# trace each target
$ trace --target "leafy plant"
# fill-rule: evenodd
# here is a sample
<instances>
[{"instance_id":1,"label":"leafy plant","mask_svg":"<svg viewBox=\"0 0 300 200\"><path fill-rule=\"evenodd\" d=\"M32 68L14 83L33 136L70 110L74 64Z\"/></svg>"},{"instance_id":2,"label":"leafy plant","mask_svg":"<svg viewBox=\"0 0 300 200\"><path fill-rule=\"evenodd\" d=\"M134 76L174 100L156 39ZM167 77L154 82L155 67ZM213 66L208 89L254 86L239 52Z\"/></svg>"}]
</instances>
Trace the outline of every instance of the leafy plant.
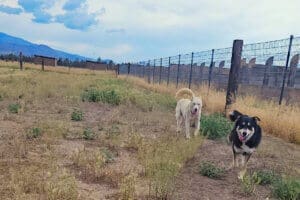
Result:
<instances>
[{"instance_id":1,"label":"leafy plant","mask_svg":"<svg viewBox=\"0 0 300 200\"><path fill-rule=\"evenodd\" d=\"M22 106L18 103L13 103L9 105L8 108L9 112L14 113L18 113L21 107Z\"/></svg>"},{"instance_id":2,"label":"leafy plant","mask_svg":"<svg viewBox=\"0 0 300 200\"><path fill-rule=\"evenodd\" d=\"M120 95L117 94L115 90L98 90L94 88L89 88L84 91L82 95L82 101L95 102L99 102L108 103L114 105L119 105L121 100Z\"/></svg>"},{"instance_id":3,"label":"leafy plant","mask_svg":"<svg viewBox=\"0 0 300 200\"><path fill-rule=\"evenodd\" d=\"M42 134L42 132L40 128L36 127L33 128L28 132L26 136L28 140L29 139L32 139L40 137Z\"/></svg>"},{"instance_id":4,"label":"leafy plant","mask_svg":"<svg viewBox=\"0 0 300 200\"><path fill-rule=\"evenodd\" d=\"M115 155L112 151L107 148L102 148L101 151L104 157L105 157L105 161L106 163L113 162L116 156Z\"/></svg>"},{"instance_id":5,"label":"leafy plant","mask_svg":"<svg viewBox=\"0 0 300 200\"><path fill-rule=\"evenodd\" d=\"M94 140L95 139L95 135L93 131L91 129L87 128L83 131L83 139L88 140Z\"/></svg>"},{"instance_id":6,"label":"leafy plant","mask_svg":"<svg viewBox=\"0 0 300 200\"><path fill-rule=\"evenodd\" d=\"M201 175L209 177L209 178L218 179L223 175L224 171L224 169L217 167L213 164L209 162L205 162L201 163L199 167L199 171Z\"/></svg>"},{"instance_id":7,"label":"leafy plant","mask_svg":"<svg viewBox=\"0 0 300 200\"><path fill-rule=\"evenodd\" d=\"M232 129L232 123L230 122L224 117L220 114L218 113L214 113L216 114L208 115L203 115L201 118L201 132L203 135L208 137L208 139L216 139L221 138L227 135Z\"/></svg>"},{"instance_id":8,"label":"leafy plant","mask_svg":"<svg viewBox=\"0 0 300 200\"><path fill-rule=\"evenodd\" d=\"M274 171L270 170L259 170L261 171L257 171L257 176L260 180L259 184L262 185L266 185L271 184L278 180L280 178Z\"/></svg>"},{"instance_id":9,"label":"leafy plant","mask_svg":"<svg viewBox=\"0 0 300 200\"><path fill-rule=\"evenodd\" d=\"M76 121L82 121L83 119L83 112L80 110L75 110L72 112L71 119L71 120Z\"/></svg>"},{"instance_id":10,"label":"leafy plant","mask_svg":"<svg viewBox=\"0 0 300 200\"><path fill-rule=\"evenodd\" d=\"M272 184L272 192L273 196L281 200L299 200L300 198L300 181L299 179L291 178L282 178L280 179L279 179Z\"/></svg>"}]
</instances>

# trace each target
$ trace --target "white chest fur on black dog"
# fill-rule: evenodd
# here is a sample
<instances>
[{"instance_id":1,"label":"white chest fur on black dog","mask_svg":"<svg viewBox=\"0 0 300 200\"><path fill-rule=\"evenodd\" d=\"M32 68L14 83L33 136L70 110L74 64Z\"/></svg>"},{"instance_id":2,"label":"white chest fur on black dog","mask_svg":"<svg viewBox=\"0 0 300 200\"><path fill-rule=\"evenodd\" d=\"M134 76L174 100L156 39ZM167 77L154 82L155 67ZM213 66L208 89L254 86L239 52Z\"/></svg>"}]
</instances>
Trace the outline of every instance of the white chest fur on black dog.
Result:
<instances>
[{"instance_id":1,"label":"white chest fur on black dog","mask_svg":"<svg viewBox=\"0 0 300 200\"><path fill-rule=\"evenodd\" d=\"M247 163L249 159L252 154L256 149L260 143L262 135L261 127L256 122L261 120L257 117L251 117L247 115L245 115L235 110L229 116L231 120L235 122L234 127L232 131L229 135L229 140L232 144L233 158L233 166L237 166L236 157L239 154L241 154L245 163L243 163L245 170L246 170Z\"/></svg>"},{"instance_id":2,"label":"white chest fur on black dog","mask_svg":"<svg viewBox=\"0 0 300 200\"><path fill-rule=\"evenodd\" d=\"M200 97L196 97L194 93L189 89L188 88L184 88L179 90L176 94L176 98L180 97L182 95L189 95L191 99L183 98L182 98L177 101L176 112L175 116L177 121L177 132L180 132L182 126L184 123L185 128L185 132L186 138L190 139L190 127L191 123L195 123L195 129L194 133L195 137L199 132L200 128L200 121L202 105L202 101Z\"/></svg>"}]
</instances>

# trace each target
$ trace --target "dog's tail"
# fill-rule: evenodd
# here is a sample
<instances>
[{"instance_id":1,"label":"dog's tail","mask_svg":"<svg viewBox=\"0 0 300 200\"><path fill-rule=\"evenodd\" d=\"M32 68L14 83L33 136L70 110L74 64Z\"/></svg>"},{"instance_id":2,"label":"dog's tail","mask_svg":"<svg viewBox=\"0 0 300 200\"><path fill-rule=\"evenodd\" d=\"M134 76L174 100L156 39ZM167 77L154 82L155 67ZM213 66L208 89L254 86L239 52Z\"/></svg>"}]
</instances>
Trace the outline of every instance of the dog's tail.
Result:
<instances>
[{"instance_id":1,"label":"dog's tail","mask_svg":"<svg viewBox=\"0 0 300 200\"><path fill-rule=\"evenodd\" d=\"M184 98L184 96L188 95L190 100L191 99L195 96L195 95L192 90L191 90L188 88L183 88L178 91L177 92L175 97L177 100L181 98Z\"/></svg>"}]
</instances>

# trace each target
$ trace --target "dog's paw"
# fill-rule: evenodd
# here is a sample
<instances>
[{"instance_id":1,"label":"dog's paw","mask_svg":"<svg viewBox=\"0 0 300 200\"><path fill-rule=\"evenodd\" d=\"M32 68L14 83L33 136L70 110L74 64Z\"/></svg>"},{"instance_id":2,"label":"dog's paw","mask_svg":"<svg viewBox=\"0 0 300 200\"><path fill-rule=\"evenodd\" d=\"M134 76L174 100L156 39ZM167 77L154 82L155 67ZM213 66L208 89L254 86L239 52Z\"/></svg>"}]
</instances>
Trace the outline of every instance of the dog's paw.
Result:
<instances>
[{"instance_id":1,"label":"dog's paw","mask_svg":"<svg viewBox=\"0 0 300 200\"><path fill-rule=\"evenodd\" d=\"M240 171L238 177L238 179L242 180L244 177L246 173L246 172L245 168L244 170Z\"/></svg>"}]
</instances>

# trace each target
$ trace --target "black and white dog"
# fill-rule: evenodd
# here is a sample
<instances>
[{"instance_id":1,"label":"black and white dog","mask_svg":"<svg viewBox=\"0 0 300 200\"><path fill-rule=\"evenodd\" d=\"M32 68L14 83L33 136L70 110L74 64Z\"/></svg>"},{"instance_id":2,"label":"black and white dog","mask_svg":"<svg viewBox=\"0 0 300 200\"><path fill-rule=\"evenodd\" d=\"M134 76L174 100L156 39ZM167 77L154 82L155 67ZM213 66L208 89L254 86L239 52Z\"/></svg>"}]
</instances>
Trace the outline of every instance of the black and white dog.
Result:
<instances>
[{"instance_id":1,"label":"black and white dog","mask_svg":"<svg viewBox=\"0 0 300 200\"><path fill-rule=\"evenodd\" d=\"M252 154L258 146L260 143L262 135L262 131L260 126L256 122L261 120L256 116L252 117L243 114L235 110L229 115L231 121L235 122L234 127L230 134L229 135L229 140L232 144L233 156L233 167L237 167L238 165L236 158L238 154L242 154L242 164L243 170L240 175L239 177L242 178L246 172L246 169L248 161Z\"/></svg>"}]
</instances>

